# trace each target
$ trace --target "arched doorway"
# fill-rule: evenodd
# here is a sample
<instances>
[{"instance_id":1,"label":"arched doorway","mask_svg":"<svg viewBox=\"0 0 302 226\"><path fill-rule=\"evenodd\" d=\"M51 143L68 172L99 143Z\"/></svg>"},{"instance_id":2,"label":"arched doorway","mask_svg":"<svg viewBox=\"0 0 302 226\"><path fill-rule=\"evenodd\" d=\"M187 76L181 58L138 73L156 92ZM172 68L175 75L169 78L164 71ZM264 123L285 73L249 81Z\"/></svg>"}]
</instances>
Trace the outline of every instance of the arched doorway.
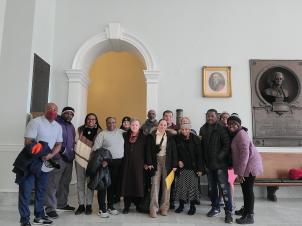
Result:
<instances>
[{"instance_id":1,"label":"arched doorway","mask_svg":"<svg viewBox=\"0 0 302 226\"><path fill-rule=\"evenodd\" d=\"M146 109L153 109L157 111L158 105L158 86L160 71L156 70L156 66L153 58L148 48L137 38L135 36L125 32L123 28L117 23L111 23L106 27L105 31L92 37L88 40L80 47L75 56L73 61L72 68L64 71L68 78L69 89L68 90L68 105L74 107L77 113L73 121L76 126L80 125L82 123L87 112L87 91L90 80L88 74L90 67L97 57L109 51L122 51L129 52L137 56L145 66L144 74L146 85Z\"/></svg>"},{"instance_id":2,"label":"arched doorway","mask_svg":"<svg viewBox=\"0 0 302 226\"><path fill-rule=\"evenodd\" d=\"M146 117L146 86L143 71L145 67L139 59L134 55L128 52L116 52L110 51L96 58L95 62L92 65L89 72L90 82L88 89L87 108L87 112L93 112L97 114L99 118L99 122L102 128L106 128L105 119L110 116L114 116L117 121L117 125L118 127L124 116L128 116L140 119L142 121L144 121Z\"/></svg>"}]
</instances>

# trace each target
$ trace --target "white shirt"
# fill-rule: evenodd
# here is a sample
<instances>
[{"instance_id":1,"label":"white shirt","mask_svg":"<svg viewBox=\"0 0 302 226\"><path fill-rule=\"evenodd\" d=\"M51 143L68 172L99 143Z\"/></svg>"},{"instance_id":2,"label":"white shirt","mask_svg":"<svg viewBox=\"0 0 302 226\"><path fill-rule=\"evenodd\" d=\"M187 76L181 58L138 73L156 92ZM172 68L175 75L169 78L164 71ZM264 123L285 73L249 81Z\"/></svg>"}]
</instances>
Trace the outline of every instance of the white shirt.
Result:
<instances>
[{"instance_id":1,"label":"white shirt","mask_svg":"<svg viewBox=\"0 0 302 226\"><path fill-rule=\"evenodd\" d=\"M123 136L124 130L118 129L116 129L112 131L105 129L98 134L95 140L94 145L92 149L94 151L99 148L103 148L107 149L111 152L112 156L112 159L119 159L124 157L124 140Z\"/></svg>"},{"instance_id":2,"label":"white shirt","mask_svg":"<svg viewBox=\"0 0 302 226\"><path fill-rule=\"evenodd\" d=\"M162 143L160 152L156 155L159 156L165 156L166 154L167 141L167 137L166 133L163 134L158 131L156 133L156 144L159 145L161 141L162 137L164 138Z\"/></svg>"},{"instance_id":3,"label":"white shirt","mask_svg":"<svg viewBox=\"0 0 302 226\"><path fill-rule=\"evenodd\" d=\"M62 132L62 128L59 123L58 124L55 120L51 122L50 122L44 117L46 116L41 116L31 120L27 125L24 137L27 138L35 139L37 142L42 141L47 142L50 149L54 149L53 148L56 142L60 143L63 142Z\"/></svg>"}]
</instances>

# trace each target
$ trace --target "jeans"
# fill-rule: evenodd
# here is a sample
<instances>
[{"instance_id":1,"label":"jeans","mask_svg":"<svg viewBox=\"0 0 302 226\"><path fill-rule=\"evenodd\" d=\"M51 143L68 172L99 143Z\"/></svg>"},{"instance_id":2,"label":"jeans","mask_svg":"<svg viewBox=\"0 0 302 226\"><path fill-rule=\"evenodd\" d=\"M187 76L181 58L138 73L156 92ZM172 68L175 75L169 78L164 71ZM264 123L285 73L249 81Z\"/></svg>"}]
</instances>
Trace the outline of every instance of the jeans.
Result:
<instances>
[{"instance_id":1,"label":"jeans","mask_svg":"<svg viewBox=\"0 0 302 226\"><path fill-rule=\"evenodd\" d=\"M222 194L224 200L225 206L225 210L231 212L232 212L232 201L229 183L228 180L228 172L227 168L224 169L208 170L207 173L208 182L210 197L212 205L212 209L213 208L217 210L220 210L220 199L218 190L218 186Z\"/></svg>"},{"instance_id":2,"label":"jeans","mask_svg":"<svg viewBox=\"0 0 302 226\"><path fill-rule=\"evenodd\" d=\"M242 215L253 214L254 214L254 194L253 190L255 178L255 176L250 175L249 177L245 177L244 176L245 180L241 185L243 195L244 203L244 214Z\"/></svg>"},{"instance_id":3,"label":"jeans","mask_svg":"<svg viewBox=\"0 0 302 226\"><path fill-rule=\"evenodd\" d=\"M48 173L43 172L42 171L40 175L29 174L25 180L20 184L19 183L19 188L18 207L20 215L20 223L28 223L30 219L30 213L29 206L31 195L34 186L35 192L34 213L34 214L36 218L40 218L45 216L43 205L44 205L44 200L46 189L48 178Z\"/></svg>"}]
</instances>

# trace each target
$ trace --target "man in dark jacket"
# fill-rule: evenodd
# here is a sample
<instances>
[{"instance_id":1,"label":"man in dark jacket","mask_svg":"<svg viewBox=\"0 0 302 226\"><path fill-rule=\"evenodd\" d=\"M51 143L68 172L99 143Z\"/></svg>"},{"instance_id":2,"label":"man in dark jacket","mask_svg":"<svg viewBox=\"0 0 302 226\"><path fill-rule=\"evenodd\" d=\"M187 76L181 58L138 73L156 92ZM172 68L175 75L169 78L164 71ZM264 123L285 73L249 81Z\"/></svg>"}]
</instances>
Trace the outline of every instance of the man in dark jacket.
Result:
<instances>
[{"instance_id":1,"label":"man in dark jacket","mask_svg":"<svg viewBox=\"0 0 302 226\"><path fill-rule=\"evenodd\" d=\"M232 223L232 202L230 190L228 180L228 170L230 155L230 142L228 134L226 129L218 122L217 115L217 111L214 109L210 109L207 111L206 118L207 121L200 129L199 135L201 136L202 142L201 140L203 151L203 158L204 164L206 168L206 172L208 180L209 191L212 204L212 208L207 214L208 217L212 217L218 215L220 212L219 198L218 185L222 193L225 204L225 211L226 215L225 219L225 223Z\"/></svg>"},{"instance_id":2,"label":"man in dark jacket","mask_svg":"<svg viewBox=\"0 0 302 226\"><path fill-rule=\"evenodd\" d=\"M38 169L31 164L27 166L24 172L27 171L26 177L20 181L16 181L19 185L19 192L18 207L20 215L20 220L21 226L30 226L30 211L28 206L30 201L30 198L33 187L35 188L35 195L34 224L45 225L49 225L53 222L45 216L43 205L48 178L49 173L41 168L42 163L51 159L61 150L62 140L62 128L55 120L57 116L57 105L53 103L48 103L45 108L44 115L36 118L30 121L27 126L24 138L24 142L27 147L36 142L42 142L47 143L49 151L47 154L41 154L42 156L35 159L41 162L38 164L34 164L34 166L39 165ZM15 168L18 165L14 164ZM36 153L35 151L31 153Z\"/></svg>"},{"instance_id":3,"label":"man in dark jacket","mask_svg":"<svg viewBox=\"0 0 302 226\"><path fill-rule=\"evenodd\" d=\"M57 209L61 211L74 211L75 208L68 205L69 185L71 181L72 175L73 162L75 155L74 149L75 141L75 129L71 121L74 115L74 109L70 107L63 108L61 116L57 117L56 121L61 125L63 134L63 142L61 150L54 158L60 165L60 169L55 169L49 173L49 177L47 190L45 200L45 208L46 214L50 217L54 219L58 217L56 210Z\"/></svg>"}]
</instances>

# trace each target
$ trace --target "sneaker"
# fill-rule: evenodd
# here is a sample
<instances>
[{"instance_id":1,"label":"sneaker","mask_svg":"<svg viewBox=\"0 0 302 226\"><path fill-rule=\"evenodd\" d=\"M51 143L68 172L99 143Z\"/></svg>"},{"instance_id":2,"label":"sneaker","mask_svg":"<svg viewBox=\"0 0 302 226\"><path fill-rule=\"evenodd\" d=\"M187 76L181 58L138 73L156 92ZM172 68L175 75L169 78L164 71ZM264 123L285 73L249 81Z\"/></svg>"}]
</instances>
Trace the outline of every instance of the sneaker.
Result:
<instances>
[{"instance_id":1,"label":"sneaker","mask_svg":"<svg viewBox=\"0 0 302 226\"><path fill-rule=\"evenodd\" d=\"M35 225L51 225L53 222L54 221L50 220L46 217L42 217L40 218L34 218L33 223Z\"/></svg>"},{"instance_id":2,"label":"sneaker","mask_svg":"<svg viewBox=\"0 0 302 226\"><path fill-rule=\"evenodd\" d=\"M98 214L101 218L109 218L109 216L108 212L104 212L100 210Z\"/></svg>"},{"instance_id":3,"label":"sneaker","mask_svg":"<svg viewBox=\"0 0 302 226\"><path fill-rule=\"evenodd\" d=\"M91 215L92 213L92 206L90 205L86 205L85 214L87 215Z\"/></svg>"},{"instance_id":4,"label":"sneaker","mask_svg":"<svg viewBox=\"0 0 302 226\"><path fill-rule=\"evenodd\" d=\"M79 215L85 212L85 206L83 205L79 205L78 209L76 210L75 215Z\"/></svg>"},{"instance_id":5,"label":"sneaker","mask_svg":"<svg viewBox=\"0 0 302 226\"><path fill-rule=\"evenodd\" d=\"M232 214L231 212L226 212L225 219L225 223L233 224L231 223L233 223L233 219Z\"/></svg>"},{"instance_id":6,"label":"sneaker","mask_svg":"<svg viewBox=\"0 0 302 226\"><path fill-rule=\"evenodd\" d=\"M21 223L20 226L31 226L31 223L29 222L25 223Z\"/></svg>"},{"instance_id":7,"label":"sneaker","mask_svg":"<svg viewBox=\"0 0 302 226\"><path fill-rule=\"evenodd\" d=\"M108 210L107 210L109 214L114 215L118 215L119 213L119 211L114 208L108 208Z\"/></svg>"},{"instance_id":8,"label":"sneaker","mask_svg":"<svg viewBox=\"0 0 302 226\"><path fill-rule=\"evenodd\" d=\"M207 213L207 217L214 217L219 215L220 211L220 210L214 208L210 208L212 209Z\"/></svg>"},{"instance_id":9,"label":"sneaker","mask_svg":"<svg viewBox=\"0 0 302 226\"><path fill-rule=\"evenodd\" d=\"M51 211L47 213L46 213L48 217L53 218L51 219L55 219L59 217L57 213L55 212L57 211Z\"/></svg>"},{"instance_id":10,"label":"sneaker","mask_svg":"<svg viewBox=\"0 0 302 226\"><path fill-rule=\"evenodd\" d=\"M66 205L66 206L61 208L57 208L58 211L64 211L62 212L69 211L74 211L75 209L76 208L68 205Z\"/></svg>"},{"instance_id":11,"label":"sneaker","mask_svg":"<svg viewBox=\"0 0 302 226\"><path fill-rule=\"evenodd\" d=\"M235 215L242 216L244 212L244 208L242 205L241 209L237 210L235 210Z\"/></svg>"}]
</instances>

